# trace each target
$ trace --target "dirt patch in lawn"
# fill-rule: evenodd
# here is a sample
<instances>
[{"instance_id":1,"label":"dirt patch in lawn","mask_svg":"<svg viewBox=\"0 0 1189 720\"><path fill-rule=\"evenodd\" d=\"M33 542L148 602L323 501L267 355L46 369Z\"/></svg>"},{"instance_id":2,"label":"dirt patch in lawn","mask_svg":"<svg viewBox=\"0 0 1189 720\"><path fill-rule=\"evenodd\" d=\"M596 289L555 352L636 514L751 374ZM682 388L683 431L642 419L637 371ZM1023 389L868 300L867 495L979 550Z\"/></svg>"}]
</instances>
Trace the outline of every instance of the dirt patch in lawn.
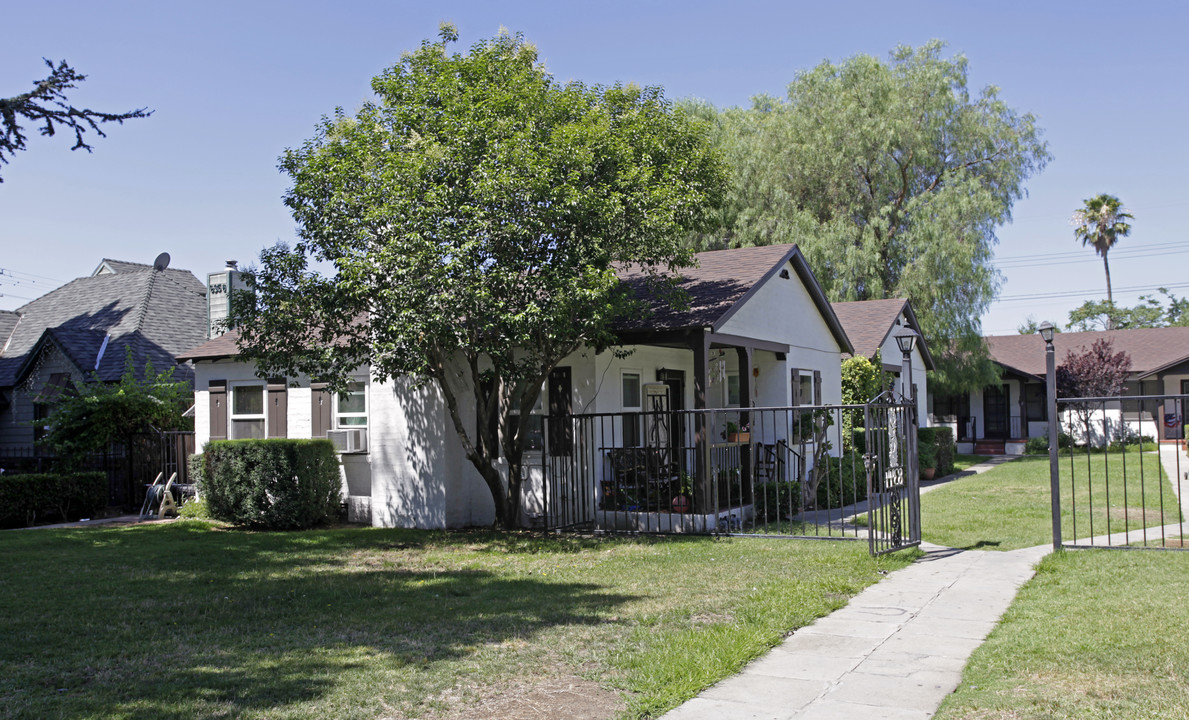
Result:
<instances>
[{"instance_id":1,"label":"dirt patch in lawn","mask_svg":"<svg viewBox=\"0 0 1189 720\"><path fill-rule=\"evenodd\" d=\"M479 717L497 720L554 720L559 717L574 720L608 720L616 716L625 706L620 695L593 682L573 675L541 679L533 683L507 685L492 696L485 698L476 704L452 708L448 713L434 716L435 720L468 720Z\"/></svg>"}]
</instances>

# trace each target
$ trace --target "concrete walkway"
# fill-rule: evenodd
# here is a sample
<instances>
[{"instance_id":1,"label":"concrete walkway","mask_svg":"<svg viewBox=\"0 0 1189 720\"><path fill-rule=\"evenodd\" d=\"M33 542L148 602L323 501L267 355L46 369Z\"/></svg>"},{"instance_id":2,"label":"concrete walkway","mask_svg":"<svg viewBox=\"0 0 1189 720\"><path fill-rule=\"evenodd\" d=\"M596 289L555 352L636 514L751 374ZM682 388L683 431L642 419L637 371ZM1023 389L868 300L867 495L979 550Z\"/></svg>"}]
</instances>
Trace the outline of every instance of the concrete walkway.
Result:
<instances>
[{"instance_id":1,"label":"concrete walkway","mask_svg":"<svg viewBox=\"0 0 1189 720\"><path fill-rule=\"evenodd\" d=\"M665 720L764 720L807 719L922 720L931 717L945 697L957 687L969 656L994 627L1022 584L1032 577L1036 563L1051 550L1051 545L1007 552L957 550L925 544L926 556L857 595L847 606L795 632L781 644L736 675L721 682L664 716ZM977 474L1007 459L995 458L993 462L971 468L964 474ZM932 482L932 487L955 478L951 476Z\"/></svg>"}]
</instances>

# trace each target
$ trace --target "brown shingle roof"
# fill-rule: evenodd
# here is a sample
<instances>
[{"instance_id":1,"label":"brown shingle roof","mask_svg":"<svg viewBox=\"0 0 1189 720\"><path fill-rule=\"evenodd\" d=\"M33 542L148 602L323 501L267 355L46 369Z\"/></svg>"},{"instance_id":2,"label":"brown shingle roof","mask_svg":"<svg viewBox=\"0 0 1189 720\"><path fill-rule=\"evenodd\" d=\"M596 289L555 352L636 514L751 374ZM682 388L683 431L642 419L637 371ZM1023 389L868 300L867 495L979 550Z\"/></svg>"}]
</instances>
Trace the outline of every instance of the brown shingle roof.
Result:
<instances>
[{"instance_id":1,"label":"brown shingle roof","mask_svg":"<svg viewBox=\"0 0 1189 720\"><path fill-rule=\"evenodd\" d=\"M1189 360L1189 327L1171 327L1106 331L1057 333L1054 337L1057 364L1061 363L1070 349L1077 353L1082 347L1089 348L1096 339L1108 339L1112 341L1115 352L1124 351L1130 355L1133 373L1143 376L1165 367ZM995 362L1020 372L1042 378L1045 374L1045 343L1038 334L993 336L985 338L992 358Z\"/></svg>"},{"instance_id":2,"label":"brown shingle roof","mask_svg":"<svg viewBox=\"0 0 1189 720\"><path fill-rule=\"evenodd\" d=\"M921 330L909 301L901 297L878 300L839 302L833 303L834 311L855 348L854 355L872 358L893 331L897 320L902 314L907 316L907 325L921 335ZM931 354L922 336L917 342L927 370L936 369ZM898 357L887 359L891 362L898 362Z\"/></svg>"},{"instance_id":3,"label":"brown shingle roof","mask_svg":"<svg viewBox=\"0 0 1189 720\"><path fill-rule=\"evenodd\" d=\"M853 349L846 333L796 245L783 244L704 252L696 254L697 266L681 269L678 285L687 293L688 307L676 310L651 288L644 273L637 267L624 268L617 273L621 281L629 285L651 310L650 314L621 321L617 326L622 331L675 330L708 327L717 329L764 279L779 272L788 263L803 283L843 351L848 352ZM236 333L230 332L179 355L179 360L199 360L232 357L238 354L235 341Z\"/></svg>"}]
</instances>

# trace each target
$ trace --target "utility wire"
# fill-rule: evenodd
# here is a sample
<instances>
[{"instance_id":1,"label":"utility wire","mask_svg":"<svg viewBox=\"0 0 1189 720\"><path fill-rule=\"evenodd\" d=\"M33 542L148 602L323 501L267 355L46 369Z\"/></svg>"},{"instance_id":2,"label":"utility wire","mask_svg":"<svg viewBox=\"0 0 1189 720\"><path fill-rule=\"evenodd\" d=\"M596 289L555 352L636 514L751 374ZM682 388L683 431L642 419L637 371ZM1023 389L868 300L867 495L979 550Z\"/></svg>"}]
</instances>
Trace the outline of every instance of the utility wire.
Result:
<instances>
[{"instance_id":1,"label":"utility wire","mask_svg":"<svg viewBox=\"0 0 1189 720\"><path fill-rule=\"evenodd\" d=\"M996 299L997 302L1010 302L1070 297L1083 297L1097 295L1102 289L1089 290L1065 291L1046 293L1037 293L1013 295L1003 295ZM1150 292L1165 289L1171 290L1189 288L1189 283L1177 283L1175 284L1162 284L1146 286L1117 287L1113 289L1115 293Z\"/></svg>"}]
</instances>

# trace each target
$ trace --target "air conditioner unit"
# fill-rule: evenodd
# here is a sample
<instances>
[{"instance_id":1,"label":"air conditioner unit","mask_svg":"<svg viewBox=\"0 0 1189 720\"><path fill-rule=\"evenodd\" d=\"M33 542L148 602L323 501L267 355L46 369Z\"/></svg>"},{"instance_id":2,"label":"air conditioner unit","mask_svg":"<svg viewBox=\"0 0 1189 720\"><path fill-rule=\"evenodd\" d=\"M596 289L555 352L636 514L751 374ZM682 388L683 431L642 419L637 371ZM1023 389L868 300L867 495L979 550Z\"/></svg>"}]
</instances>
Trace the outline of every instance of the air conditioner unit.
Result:
<instances>
[{"instance_id":1,"label":"air conditioner unit","mask_svg":"<svg viewBox=\"0 0 1189 720\"><path fill-rule=\"evenodd\" d=\"M343 454L366 453L368 448L368 438L366 429L328 430L327 437L334 445L337 452Z\"/></svg>"}]
</instances>

